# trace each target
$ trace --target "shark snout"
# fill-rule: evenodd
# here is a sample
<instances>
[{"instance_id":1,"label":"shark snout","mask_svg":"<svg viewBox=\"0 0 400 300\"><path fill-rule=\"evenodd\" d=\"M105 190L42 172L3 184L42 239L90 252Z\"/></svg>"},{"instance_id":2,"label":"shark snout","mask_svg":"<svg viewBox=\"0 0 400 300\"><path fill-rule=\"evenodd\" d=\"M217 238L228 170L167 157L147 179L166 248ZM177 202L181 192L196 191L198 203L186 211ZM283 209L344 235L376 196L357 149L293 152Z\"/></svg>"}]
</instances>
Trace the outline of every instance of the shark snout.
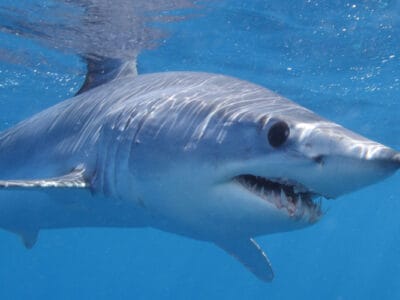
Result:
<instances>
[{"instance_id":1,"label":"shark snout","mask_svg":"<svg viewBox=\"0 0 400 300\"><path fill-rule=\"evenodd\" d=\"M396 171L396 170L400 169L400 153L390 148L384 147L383 145L383 148L372 156L366 156L365 160L370 160L387 169Z\"/></svg>"},{"instance_id":2,"label":"shark snout","mask_svg":"<svg viewBox=\"0 0 400 300\"><path fill-rule=\"evenodd\" d=\"M297 175L298 181L317 193L325 196L329 198L334 198L348 193L378 182L390 176L400 169L400 153L391 148L361 136L339 126L327 124L325 127L317 127L306 133L303 127L299 135L298 151L313 161L314 168L301 170L301 174Z\"/></svg>"},{"instance_id":3,"label":"shark snout","mask_svg":"<svg viewBox=\"0 0 400 300\"><path fill-rule=\"evenodd\" d=\"M351 154L346 155L346 153L326 155L322 162L318 162L315 169L303 177L303 183L314 191L328 198L334 198L354 191L364 187L378 182L390 176L400 169L400 154L387 147L387 151L381 151L368 156Z\"/></svg>"},{"instance_id":4,"label":"shark snout","mask_svg":"<svg viewBox=\"0 0 400 300\"><path fill-rule=\"evenodd\" d=\"M393 156L392 161L394 165L397 169L400 169L400 153L397 153Z\"/></svg>"}]
</instances>

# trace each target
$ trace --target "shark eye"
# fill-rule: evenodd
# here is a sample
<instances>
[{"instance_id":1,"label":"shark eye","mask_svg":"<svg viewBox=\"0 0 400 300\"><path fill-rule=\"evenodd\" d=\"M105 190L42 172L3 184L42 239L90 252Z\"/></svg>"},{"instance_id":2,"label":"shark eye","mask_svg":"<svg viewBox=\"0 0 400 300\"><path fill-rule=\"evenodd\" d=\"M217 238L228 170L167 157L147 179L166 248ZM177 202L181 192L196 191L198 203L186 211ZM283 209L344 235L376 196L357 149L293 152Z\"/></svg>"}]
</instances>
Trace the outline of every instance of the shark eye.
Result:
<instances>
[{"instance_id":1,"label":"shark eye","mask_svg":"<svg viewBox=\"0 0 400 300\"><path fill-rule=\"evenodd\" d=\"M286 122L282 121L278 121L278 122L271 126L271 127L268 133L268 140L271 146L275 148L279 147L284 144L287 139L288 139L290 132L290 131L289 127Z\"/></svg>"}]
</instances>

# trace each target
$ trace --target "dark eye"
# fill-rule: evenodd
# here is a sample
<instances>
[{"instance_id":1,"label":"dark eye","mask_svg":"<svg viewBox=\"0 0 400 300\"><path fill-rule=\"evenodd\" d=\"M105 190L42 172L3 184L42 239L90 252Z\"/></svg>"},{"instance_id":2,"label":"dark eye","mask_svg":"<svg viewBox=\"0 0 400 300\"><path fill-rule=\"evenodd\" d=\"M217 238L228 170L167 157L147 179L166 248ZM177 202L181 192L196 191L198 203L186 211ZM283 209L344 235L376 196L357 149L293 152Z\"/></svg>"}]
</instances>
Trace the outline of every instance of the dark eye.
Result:
<instances>
[{"instance_id":1,"label":"dark eye","mask_svg":"<svg viewBox=\"0 0 400 300\"><path fill-rule=\"evenodd\" d=\"M268 133L268 140L271 146L275 148L279 147L284 144L287 139L288 139L290 132L289 126L283 121L279 121L273 125L270 129Z\"/></svg>"}]
</instances>

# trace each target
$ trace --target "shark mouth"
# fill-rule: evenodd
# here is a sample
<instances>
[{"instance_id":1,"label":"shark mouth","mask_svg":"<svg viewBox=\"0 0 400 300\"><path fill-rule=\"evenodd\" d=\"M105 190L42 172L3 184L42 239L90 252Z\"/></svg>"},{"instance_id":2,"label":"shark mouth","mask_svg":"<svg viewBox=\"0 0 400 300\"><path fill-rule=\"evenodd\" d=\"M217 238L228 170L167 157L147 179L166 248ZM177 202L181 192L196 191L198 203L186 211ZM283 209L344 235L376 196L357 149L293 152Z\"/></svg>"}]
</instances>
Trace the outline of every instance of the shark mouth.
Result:
<instances>
[{"instance_id":1,"label":"shark mouth","mask_svg":"<svg viewBox=\"0 0 400 300\"><path fill-rule=\"evenodd\" d=\"M308 218L309 223L313 223L319 220L323 214L321 208L321 196L308 190L307 188L295 182L281 179L267 179L263 177L246 174L234 177L234 181L241 185L250 192L267 201L276 206L280 210L286 210L289 216L298 219Z\"/></svg>"}]
</instances>

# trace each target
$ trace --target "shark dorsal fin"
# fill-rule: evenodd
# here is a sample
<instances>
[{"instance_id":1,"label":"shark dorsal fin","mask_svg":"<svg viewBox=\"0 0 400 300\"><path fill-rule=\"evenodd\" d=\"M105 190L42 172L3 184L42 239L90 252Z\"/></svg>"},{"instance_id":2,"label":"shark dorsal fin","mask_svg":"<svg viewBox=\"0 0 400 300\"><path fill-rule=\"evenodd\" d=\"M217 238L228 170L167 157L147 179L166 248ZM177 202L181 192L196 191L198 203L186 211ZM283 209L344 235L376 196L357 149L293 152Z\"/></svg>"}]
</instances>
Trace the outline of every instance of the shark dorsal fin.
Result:
<instances>
[{"instance_id":1,"label":"shark dorsal fin","mask_svg":"<svg viewBox=\"0 0 400 300\"><path fill-rule=\"evenodd\" d=\"M74 169L73 171L65 175L58 177L47 178L43 179L21 180L0 180L0 188L14 189L27 188L85 188L89 187L89 183L85 180L83 175L85 170L83 169Z\"/></svg>"},{"instance_id":2,"label":"shark dorsal fin","mask_svg":"<svg viewBox=\"0 0 400 300\"><path fill-rule=\"evenodd\" d=\"M130 76L137 76L136 59L133 59L125 61L121 59L105 57L94 55L88 55L83 57L87 65L87 71L86 75L85 80L82 86L76 94L77 95L103 84L115 79Z\"/></svg>"}]
</instances>

